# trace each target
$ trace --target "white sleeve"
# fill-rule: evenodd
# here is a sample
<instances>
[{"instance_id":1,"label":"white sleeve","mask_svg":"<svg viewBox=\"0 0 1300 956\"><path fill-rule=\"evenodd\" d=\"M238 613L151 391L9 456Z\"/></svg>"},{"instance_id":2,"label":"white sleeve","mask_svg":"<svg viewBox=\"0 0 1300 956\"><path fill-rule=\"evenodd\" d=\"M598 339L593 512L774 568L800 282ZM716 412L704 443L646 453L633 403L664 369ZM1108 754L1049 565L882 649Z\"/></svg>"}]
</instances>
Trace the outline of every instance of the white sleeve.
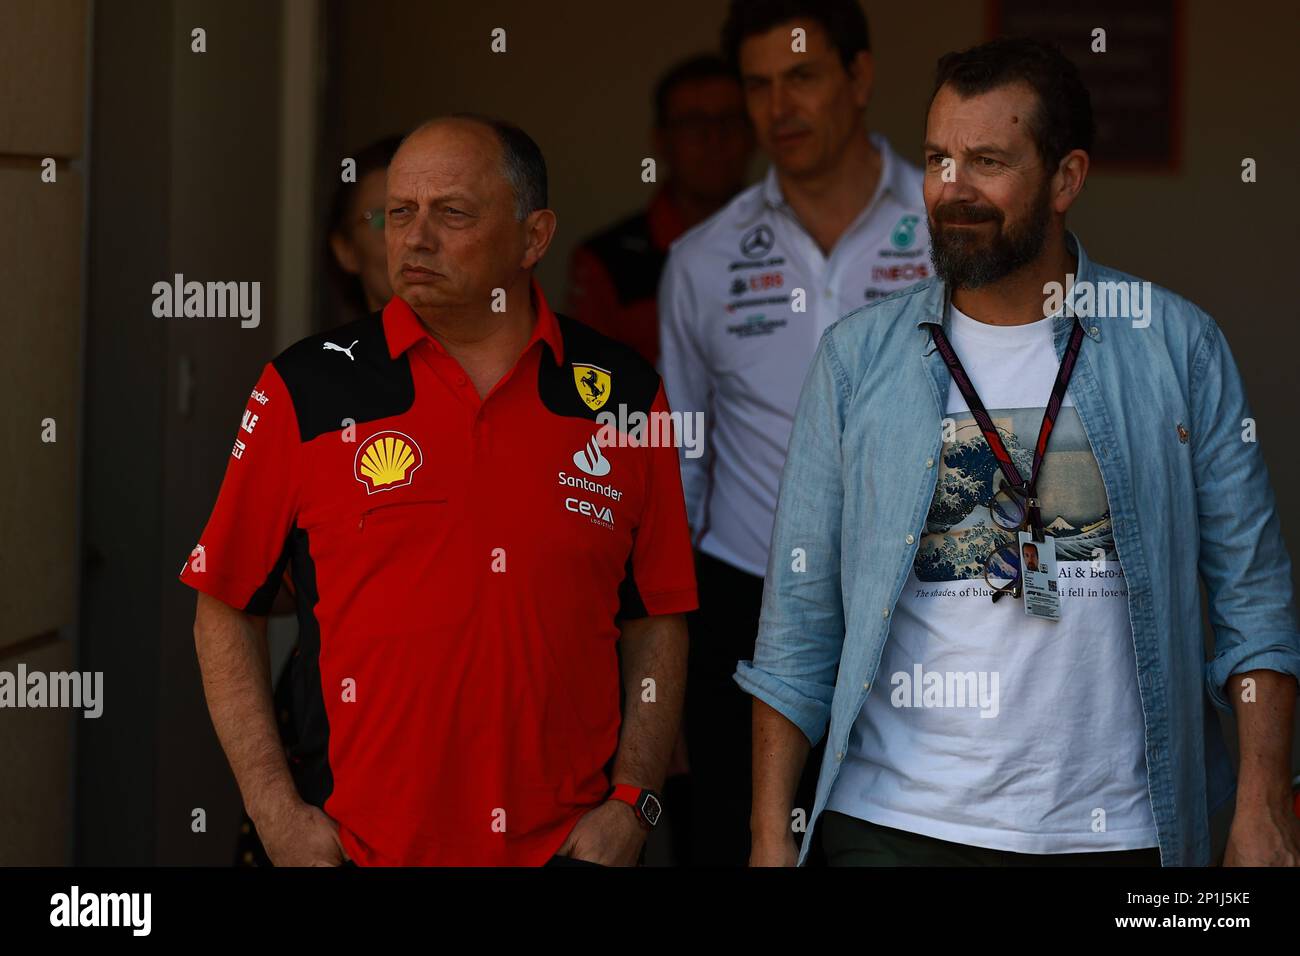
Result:
<instances>
[{"instance_id":1,"label":"white sleeve","mask_svg":"<svg viewBox=\"0 0 1300 956\"><path fill-rule=\"evenodd\" d=\"M661 360L661 372L670 408L684 415L700 413L704 426L693 433L697 436L696 448L679 448L683 486L688 520L696 536L704 525L709 478L712 385L707 353L698 335L698 317L694 289L680 247L674 247L670 253L661 278L658 294Z\"/></svg>"}]
</instances>

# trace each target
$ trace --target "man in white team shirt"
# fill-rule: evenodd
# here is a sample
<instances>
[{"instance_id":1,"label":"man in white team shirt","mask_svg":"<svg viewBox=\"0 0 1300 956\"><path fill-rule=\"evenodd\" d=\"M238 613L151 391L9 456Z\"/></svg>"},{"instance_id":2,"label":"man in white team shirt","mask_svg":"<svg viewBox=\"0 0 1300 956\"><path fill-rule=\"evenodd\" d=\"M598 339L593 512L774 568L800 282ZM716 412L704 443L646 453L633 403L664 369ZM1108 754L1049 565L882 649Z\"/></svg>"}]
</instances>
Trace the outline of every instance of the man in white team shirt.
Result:
<instances>
[{"instance_id":1,"label":"man in white team shirt","mask_svg":"<svg viewBox=\"0 0 1300 956\"><path fill-rule=\"evenodd\" d=\"M724 53L738 68L758 141L772 162L766 177L673 245L660 286L661 371L675 410L705 412L704 456L682 459L684 489L697 552L700 611L693 616L685 727L692 782L692 863L744 865L749 854L751 700L732 680L737 661L752 656L778 487L799 392L822 332L843 315L930 276L921 172L865 127L864 116L874 85L867 22L856 0L740 0L733 2L723 32ZM810 800L816 772L816 754L802 790Z\"/></svg>"}]
</instances>

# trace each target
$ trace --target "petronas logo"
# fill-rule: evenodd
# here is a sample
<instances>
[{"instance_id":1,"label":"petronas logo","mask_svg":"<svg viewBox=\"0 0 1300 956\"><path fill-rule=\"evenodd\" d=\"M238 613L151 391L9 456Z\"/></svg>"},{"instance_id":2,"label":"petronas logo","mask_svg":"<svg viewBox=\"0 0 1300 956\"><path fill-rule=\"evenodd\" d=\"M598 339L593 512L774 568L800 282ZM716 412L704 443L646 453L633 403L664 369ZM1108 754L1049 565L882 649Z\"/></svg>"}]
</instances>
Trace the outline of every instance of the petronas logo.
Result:
<instances>
[{"instance_id":1,"label":"petronas logo","mask_svg":"<svg viewBox=\"0 0 1300 956\"><path fill-rule=\"evenodd\" d=\"M915 240L915 232L920 219L918 215L903 215L897 223L891 233L891 241L895 248L902 250L909 248Z\"/></svg>"}]
</instances>

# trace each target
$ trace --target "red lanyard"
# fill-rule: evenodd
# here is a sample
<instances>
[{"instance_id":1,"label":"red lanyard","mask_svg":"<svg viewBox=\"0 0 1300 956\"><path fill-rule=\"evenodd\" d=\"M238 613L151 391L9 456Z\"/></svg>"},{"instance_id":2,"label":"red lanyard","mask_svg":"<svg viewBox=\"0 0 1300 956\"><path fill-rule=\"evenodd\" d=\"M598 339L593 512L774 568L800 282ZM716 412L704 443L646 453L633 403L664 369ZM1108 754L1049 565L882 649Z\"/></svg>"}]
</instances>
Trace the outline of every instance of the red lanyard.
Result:
<instances>
[{"instance_id":1,"label":"red lanyard","mask_svg":"<svg viewBox=\"0 0 1300 956\"><path fill-rule=\"evenodd\" d=\"M1021 476L1004 445L993 422L939 323L928 323L932 338L961 394L966 401L1002 471L1014 489L1025 495L1029 520L1035 540L1042 540L1042 521L1036 493L1036 485L1049 438L1059 411L1081 347L1084 329L1076 320L1045 411L1034 451L1032 470L1027 483Z\"/></svg>"}]
</instances>

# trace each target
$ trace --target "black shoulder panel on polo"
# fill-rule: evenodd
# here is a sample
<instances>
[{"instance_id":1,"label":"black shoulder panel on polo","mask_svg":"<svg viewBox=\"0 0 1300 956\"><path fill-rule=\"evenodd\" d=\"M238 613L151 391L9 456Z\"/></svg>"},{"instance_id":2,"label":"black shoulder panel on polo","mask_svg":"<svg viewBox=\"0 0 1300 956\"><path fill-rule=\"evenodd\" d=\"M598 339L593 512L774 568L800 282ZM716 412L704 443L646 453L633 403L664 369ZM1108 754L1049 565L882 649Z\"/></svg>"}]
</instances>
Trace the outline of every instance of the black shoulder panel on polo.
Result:
<instances>
[{"instance_id":1,"label":"black shoulder panel on polo","mask_svg":"<svg viewBox=\"0 0 1300 956\"><path fill-rule=\"evenodd\" d=\"M616 621L620 621L640 619L649 616L635 579L632 557L629 555L625 567L625 574L619 588L619 609L616 615Z\"/></svg>"},{"instance_id":2,"label":"black shoulder panel on polo","mask_svg":"<svg viewBox=\"0 0 1300 956\"><path fill-rule=\"evenodd\" d=\"M281 555L263 582L251 597L243 609L244 613L259 616L265 616L269 615L275 599L279 592L282 578L290 557L290 543L287 538Z\"/></svg>"},{"instance_id":3,"label":"black shoulder panel on polo","mask_svg":"<svg viewBox=\"0 0 1300 956\"><path fill-rule=\"evenodd\" d=\"M557 366L550 348L546 346L539 367L538 388L540 400L548 410L557 415L595 420L603 412L617 413L619 405L626 405L628 414L638 411L650 413L659 388L660 378L654 367L632 349L567 316L557 315L564 351L564 363ZM574 374L574 365L590 365L609 373L609 395L597 410L590 408L579 394Z\"/></svg>"},{"instance_id":4,"label":"black shoulder panel on polo","mask_svg":"<svg viewBox=\"0 0 1300 956\"><path fill-rule=\"evenodd\" d=\"M290 769L300 795L306 802L322 808L334 789L333 772L329 762L330 725L325 706L320 666L321 644L320 622L316 614L319 598L316 564L312 554L309 533L294 524L289 537L292 553L292 574L297 594L298 642L292 668L286 676L292 681L292 715L296 723L296 741L290 752L291 759Z\"/></svg>"},{"instance_id":5,"label":"black shoulder panel on polo","mask_svg":"<svg viewBox=\"0 0 1300 956\"><path fill-rule=\"evenodd\" d=\"M272 363L286 385L294 403L302 441L307 442L323 434L343 430L345 418L358 424L404 413L414 405L415 391L408 355L404 354L393 360L389 355L381 313L376 313L337 328L302 339L277 356Z\"/></svg>"},{"instance_id":6,"label":"black shoulder panel on polo","mask_svg":"<svg viewBox=\"0 0 1300 956\"><path fill-rule=\"evenodd\" d=\"M656 296L658 284L666 259L666 253L655 245L651 234L648 216L643 212L629 217L587 240L584 245L598 257L604 265L613 283L620 302L625 305Z\"/></svg>"}]
</instances>

